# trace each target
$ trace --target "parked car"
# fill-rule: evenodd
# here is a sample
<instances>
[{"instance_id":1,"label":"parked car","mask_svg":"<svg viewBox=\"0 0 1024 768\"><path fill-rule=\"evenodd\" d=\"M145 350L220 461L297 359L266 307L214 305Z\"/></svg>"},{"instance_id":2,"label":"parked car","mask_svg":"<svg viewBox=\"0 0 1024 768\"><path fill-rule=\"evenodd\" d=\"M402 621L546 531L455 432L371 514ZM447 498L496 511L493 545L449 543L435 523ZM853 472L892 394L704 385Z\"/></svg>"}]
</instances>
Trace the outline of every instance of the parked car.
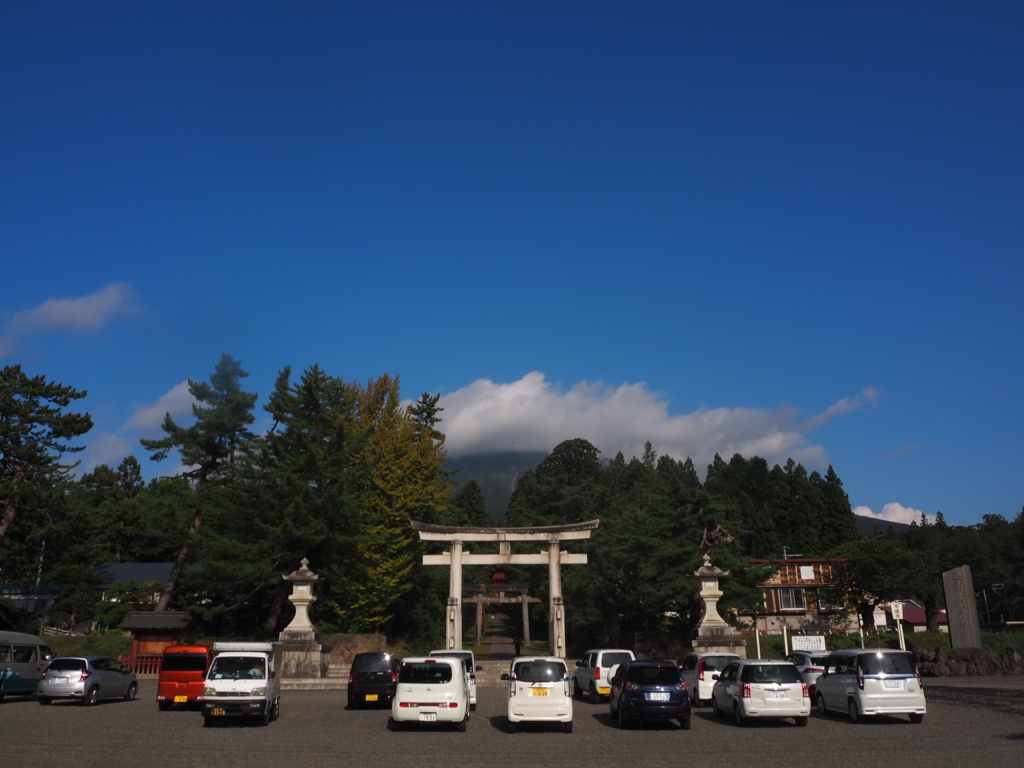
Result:
<instances>
[{"instance_id":1,"label":"parked car","mask_svg":"<svg viewBox=\"0 0 1024 768\"><path fill-rule=\"evenodd\" d=\"M34 635L24 633L2 631L0 635L0 701L7 695L30 696L35 693L46 667L53 658L52 652L42 639Z\"/></svg>"},{"instance_id":2,"label":"parked car","mask_svg":"<svg viewBox=\"0 0 1024 768\"><path fill-rule=\"evenodd\" d=\"M433 657L442 656L456 657L463 659L465 666L470 698L470 707L471 711L475 711L477 700L477 693L476 672L481 671L483 667L475 665L475 658L472 651L461 649L448 651L442 650L430 651L429 656Z\"/></svg>"},{"instance_id":3,"label":"parked car","mask_svg":"<svg viewBox=\"0 0 1024 768\"><path fill-rule=\"evenodd\" d=\"M450 723L459 731L465 731L469 716L469 693L463 659L452 657L414 657L403 659L398 675L398 685L392 703L392 724L395 730L400 730L411 723Z\"/></svg>"},{"instance_id":4,"label":"parked car","mask_svg":"<svg viewBox=\"0 0 1024 768\"><path fill-rule=\"evenodd\" d=\"M570 688L571 677L564 661L560 657L544 657L517 657L513 662L509 673L501 675L501 679L509 682L507 714L509 732L515 732L521 722L543 722L560 724L564 733L572 733L573 703Z\"/></svg>"},{"instance_id":5,"label":"parked car","mask_svg":"<svg viewBox=\"0 0 1024 768\"><path fill-rule=\"evenodd\" d=\"M369 704L391 703L398 684L398 675L400 664L398 657L385 652L363 652L355 655L350 671L347 695L349 708L356 708Z\"/></svg>"},{"instance_id":6,"label":"parked car","mask_svg":"<svg viewBox=\"0 0 1024 768\"><path fill-rule=\"evenodd\" d=\"M678 663L682 679L687 689L690 700L693 706L704 706L710 702L712 688L722 669L730 662L740 658L737 654L714 652L697 652L689 654Z\"/></svg>"},{"instance_id":7,"label":"parked car","mask_svg":"<svg viewBox=\"0 0 1024 768\"><path fill-rule=\"evenodd\" d=\"M810 715L810 701L808 688L797 669L791 662L774 660L740 660L729 663L722 671L712 690L712 707L716 717L732 714L738 726L747 725L752 718L793 718L797 726L806 726Z\"/></svg>"},{"instance_id":8,"label":"parked car","mask_svg":"<svg viewBox=\"0 0 1024 768\"><path fill-rule=\"evenodd\" d=\"M829 711L846 712L852 722L857 723L865 716L884 714L908 714L912 723L921 723L926 713L926 701L921 679L914 654L904 651L889 649L855 650L832 652L827 658L823 671L818 679L815 699L818 710L823 714Z\"/></svg>"},{"instance_id":9,"label":"parked car","mask_svg":"<svg viewBox=\"0 0 1024 768\"><path fill-rule=\"evenodd\" d=\"M683 730L689 730L691 722L691 705L687 690L676 664L667 661L655 662L632 661L619 664L610 682L609 706L612 717L617 719L621 729L631 722L677 720Z\"/></svg>"},{"instance_id":10,"label":"parked car","mask_svg":"<svg viewBox=\"0 0 1024 768\"><path fill-rule=\"evenodd\" d=\"M786 660L794 664L800 672L804 681L808 686L812 701L814 701L817 681L824 668L827 657L827 652L813 653L803 651L794 651L787 656Z\"/></svg>"},{"instance_id":11,"label":"parked car","mask_svg":"<svg viewBox=\"0 0 1024 768\"><path fill-rule=\"evenodd\" d=\"M183 704L187 706L194 706L202 702L206 674L211 658L210 649L205 646L183 646L173 645L165 649L162 659L156 699L160 710L166 710L174 704Z\"/></svg>"},{"instance_id":12,"label":"parked car","mask_svg":"<svg viewBox=\"0 0 1024 768\"><path fill-rule=\"evenodd\" d=\"M613 667L621 663L636 660L633 652L627 649L593 649L587 651L581 660L576 662L575 669L573 691L576 697L581 698L585 694L589 695L591 702L596 704L600 701L600 697L610 695L610 676L614 671Z\"/></svg>"},{"instance_id":13,"label":"parked car","mask_svg":"<svg viewBox=\"0 0 1024 768\"><path fill-rule=\"evenodd\" d=\"M53 699L66 698L80 701L84 705L95 705L100 699L119 698L129 702L136 698L138 687L135 675L117 659L104 656L81 656L77 657L57 657L52 661L38 684L37 699L41 705L49 705Z\"/></svg>"}]
</instances>

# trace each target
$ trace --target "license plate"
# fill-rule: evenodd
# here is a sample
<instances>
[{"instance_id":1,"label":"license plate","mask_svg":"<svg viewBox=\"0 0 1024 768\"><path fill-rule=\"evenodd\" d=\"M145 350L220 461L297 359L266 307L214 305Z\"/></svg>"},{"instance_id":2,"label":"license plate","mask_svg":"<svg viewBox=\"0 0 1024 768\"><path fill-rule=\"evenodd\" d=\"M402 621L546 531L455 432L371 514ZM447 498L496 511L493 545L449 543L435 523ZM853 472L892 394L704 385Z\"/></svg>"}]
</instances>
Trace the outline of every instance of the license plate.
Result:
<instances>
[{"instance_id":1,"label":"license plate","mask_svg":"<svg viewBox=\"0 0 1024 768\"><path fill-rule=\"evenodd\" d=\"M884 687L890 689L898 689L902 687L902 680L883 680Z\"/></svg>"},{"instance_id":2,"label":"license plate","mask_svg":"<svg viewBox=\"0 0 1024 768\"><path fill-rule=\"evenodd\" d=\"M67 678L52 678L52 682L55 684L63 684L67 682Z\"/></svg>"},{"instance_id":3,"label":"license plate","mask_svg":"<svg viewBox=\"0 0 1024 768\"><path fill-rule=\"evenodd\" d=\"M369 702L372 701L378 701L378 695L376 694L366 694L365 697L365 701Z\"/></svg>"},{"instance_id":4,"label":"license plate","mask_svg":"<svg viewBox=\"0 0 1024 768\"><path fill-rule=\"evenodd\" d=\"M610 687L599 687L598 690L599 695L608 695L610 692Z\"/></svg>"},{"instance_id":5,"label":"license plate","mask_svg":"<svg viewBox=\"0 0 1024 768\"><path fill-rule=\"evenodd\" d=\"M213 716L226 716L226 710L222 708L215 708L211 711Z\"/></svg>"},{"instance_id":6,"label":"license plate","mask_svg":"<svg viewBox=\"0 0 1024 768\"><path fill-rule=\"evenodd\" d=\"M548 689L544 688L535 688L531 690L531 696L548 696Z\"/></svg>"},{"instance_id":7,"label":"license plate","mask_svg":"<svg viewBox=\"0 0 1024 768\"><path fill-rule=\"evenodd\" d=\"M766 698L772 700L784 700L786 697L785 692L781 691L768 691Z\"/></svg>"},{"instance_id":8,"label":"license plate","mask_svg":"<svg viewBox=\"0 0 1024 768\"><path fill-rule=\"evenodd\" d=\"M436 713L419 713L419 720L423 722L435 722L437 717Z\"/></svg>"},{"instance_id":9,"label":"license plate","mask_svg":"<svg viewBox=\"0 0 1024 768\"><path fill-rule=\"evenodd\" d=\"M174 703L185 703L188 701L188 697L185 695L175 695L174 698Z\"/></svg>"},{"instance_id":10,"label":"license plate","mask_svg":"<svg viewBox=\"0 0 1024 768\"><path fill-rule=\"evenodd\" d=\"M648 694L648 700L653 701L670 701L670 694L667 692L653 692Z\"/></svg>"}]
</instances>

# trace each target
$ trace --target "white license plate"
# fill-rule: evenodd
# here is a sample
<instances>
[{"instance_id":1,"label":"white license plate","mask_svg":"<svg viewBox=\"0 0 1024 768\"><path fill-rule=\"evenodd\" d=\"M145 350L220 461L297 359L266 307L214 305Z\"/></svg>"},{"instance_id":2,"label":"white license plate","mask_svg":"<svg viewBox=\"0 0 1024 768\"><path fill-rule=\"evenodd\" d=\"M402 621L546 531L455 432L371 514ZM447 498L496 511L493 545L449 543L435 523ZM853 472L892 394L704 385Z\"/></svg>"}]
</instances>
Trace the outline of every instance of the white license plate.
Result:
<instances>
[{"instance_id":1,"label":"white license plate","mask_svg":"<svg viewBox=\"0 0 1024 768\"><path fill-rule=\"evenodd\" d=\"M902 680L884 680L883 683L885 688L892 689L898 689L902 688Z\"/></svg>"},{"instance_id":2,"label":"white license plate","mask_svg":"<svg viewBox=\"0 0 1024 768\"><path fill-rule=\"evenodd\" d=\"M436 713L419 713L419 720L422 722L435 722L437 717Z\"/></svg>"},{"instance_id":3,"label":"white license plate","mask_svg":"<svg viewBox=\"0 0 1024 768\"><path fill-rule=\"evenodd\" d=\"M62 684L66 683L68 679L66 678L52 678L52 682L55 684Z\"/></svg>"},{"instance_id":4,"label":"white license plate","mask_svg":"<svg viewBox=\"0 0 1024 768\"><path fill-rule=\"evenodd\" d=\"M670 694L667 692L653 692L648 694L648 700L653 701L670 701Z\"/></svg>"},{"instance_id":5,"label":"white license plate","mask_svg":"<svg viewBox=\"0 0 1024 768\"><path fill-rule=\"evenodd\" d=\"M772 700L785 700L786 696L784 691L766 691L766 698Z\"/></svg>"}]
</instances>

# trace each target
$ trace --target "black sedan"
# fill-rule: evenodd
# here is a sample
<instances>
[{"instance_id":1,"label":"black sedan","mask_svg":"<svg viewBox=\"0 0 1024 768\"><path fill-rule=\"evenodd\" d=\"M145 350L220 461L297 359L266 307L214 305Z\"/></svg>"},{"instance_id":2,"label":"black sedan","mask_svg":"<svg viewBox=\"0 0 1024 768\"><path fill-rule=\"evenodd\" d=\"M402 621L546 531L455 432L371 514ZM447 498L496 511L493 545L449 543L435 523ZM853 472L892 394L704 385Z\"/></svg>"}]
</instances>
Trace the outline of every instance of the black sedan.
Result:
<instances>
[{"instance_id":1,"label":"black sedan","mask_svg":"<svg viewBox=\"0 0 1024 768\"><path fill-rule=\"evenodd\" d=\"M683 730L689 729L691 721L691 704L677 667L674 663L665 661L633 661L619 665L610 682L611 688L609 702L611 714L618 719L620 728L631 722L678 720Z\"/></svg>"}]
</instances>

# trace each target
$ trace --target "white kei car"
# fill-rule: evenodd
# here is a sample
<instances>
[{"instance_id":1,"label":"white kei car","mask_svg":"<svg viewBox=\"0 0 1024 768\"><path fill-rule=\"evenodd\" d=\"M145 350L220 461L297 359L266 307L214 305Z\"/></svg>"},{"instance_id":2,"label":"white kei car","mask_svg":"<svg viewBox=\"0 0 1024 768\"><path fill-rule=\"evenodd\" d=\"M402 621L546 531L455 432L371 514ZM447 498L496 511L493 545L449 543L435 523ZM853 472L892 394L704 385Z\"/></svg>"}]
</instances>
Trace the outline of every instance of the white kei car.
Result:
<instances>
[{"instance_id":1,"label":"white kei car","mask_svg":"<svg viewBox=\"0 0 1024 768\"><path fill-rule=\"evenodd\" d=\"M397 731L412 723L448 723L454 725L456 730L464 732L470 716L468 687L463 659L454 657L411 657L403 660L399 670L397 688L392 701L392 724Z\"/></svg>"},{"instance_id":2,"label":"white kei car","mask_svg":"<svg viewBox=\"0 0 1024 768\"><path fill-rule=\"evenodd\" d=\"M572 733L573 703L570 686L572 678L563 659L556 657L517 657L512 664L510 673L501 675L501 679L509 681L509 689L507 715L509 732L515 732L521 722L543 722L560 724L565 733Z\"/></svg>"},{"instance_id":3,"label":"white kei car","mask_svg":"<svg viewBox=\"0 0 1024 768\"><path fill-rule=\"evenodd\" d=\"M796 667L791 662L772 660L737 660L726 665L712 689L712 706L715 717L732 715L739 726L747 725L752 719L771 718L793 718L797 726L807 726L811 706L808 688Z\"/></svg>"}]
</instances>

